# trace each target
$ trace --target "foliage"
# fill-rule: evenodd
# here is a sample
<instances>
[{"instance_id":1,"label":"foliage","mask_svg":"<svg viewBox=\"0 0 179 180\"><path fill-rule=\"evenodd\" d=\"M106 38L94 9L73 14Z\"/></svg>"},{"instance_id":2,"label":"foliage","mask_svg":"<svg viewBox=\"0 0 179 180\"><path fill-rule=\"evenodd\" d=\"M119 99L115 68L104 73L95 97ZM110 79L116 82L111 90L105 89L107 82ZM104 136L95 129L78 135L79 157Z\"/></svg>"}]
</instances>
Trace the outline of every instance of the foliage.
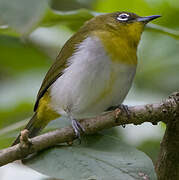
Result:
<instances>
[{"instance_id":1,"label":"foliage","mask_svg":"<svg viewBox=\"0 0 179 180\"><path fill-rule=\"evenodd\" d=\"M89 136L84 139L82 144L78 145L71 146L65 145L60 145L42 152L38 155L28 160L25 160L25 164L42 173L51 176L58 178L75 180L78 179L101 179L106 180L111 179L115 180L120 179L125 179L132 180L143 179L140 174L142 173L146 176L154 180L156 178L152 162L144 153L140 152L134 148L129 146L124 143L118 138L112 136L97 134L98 135Z\"/></svg>"},{"instance_id":2,"label":"foliage","mask_svg":"<svg viewBox=\"0 0 179 180\"><path fill-rule=\"evenodd\" d=\"M168 94L179 89L179 80L178 76L179 68L179 61L178 42L179 32L177 31L179 14L179 8L177 0L170 1L166 0L147 1L143 0L129 0L125 1L119 0L81 0L83 1L71 0L60 1L54 0L50 1L44 0L13 0L12 2L7 0L0 0L0 93L0 148L8 147L19 131L25 124L27 119L32 113L32 109L39 86L48 68L59 51L65 40L74 32L86 21L99 13L125 10L126 11L132 11L141 15L160 14L164 16L157 21L158 25L150 25L143 34L142 41L139 48L139 64L134 86L128 98L129 102L141 103L136 101L137 97L142 103L148 102L155 96L159 99ZM112 156L120 160L123 150L116 154L114 153L120 149L119 145L139 155L140 163L145 159L148 164L146 169L148 170L153 168L149 159L142 153L120 142L119 139L115 140L110 137L102 137L100 141L96 144L92 137L88 137L90 143L95 143L92 145L94 152L100 145L100 151L103 153L103 148ZM49 150L37 157L38 161L34 159L29 161L34 168L38 163L42 164L50 159L56 153L62 154L71 158L71 146L66 152L65 147L58 149ZM79 161L83 156L77 152L86 151L90 153L94 153L91 149L82 145L74 147L75 156ZM110 141L114 142L116 149L106 149L106 146L111 145ZM145 143L140 147L141 151L146 149ZM42 165L38 168L41 172L45 171ZM91 158L86 157L85 162L91 161ZM45 160L39 160L45 154ZM106 154L99 154L104 157L107 158ZM137 160L133 168L137 168Z\"/></svg>"}]
</instances>

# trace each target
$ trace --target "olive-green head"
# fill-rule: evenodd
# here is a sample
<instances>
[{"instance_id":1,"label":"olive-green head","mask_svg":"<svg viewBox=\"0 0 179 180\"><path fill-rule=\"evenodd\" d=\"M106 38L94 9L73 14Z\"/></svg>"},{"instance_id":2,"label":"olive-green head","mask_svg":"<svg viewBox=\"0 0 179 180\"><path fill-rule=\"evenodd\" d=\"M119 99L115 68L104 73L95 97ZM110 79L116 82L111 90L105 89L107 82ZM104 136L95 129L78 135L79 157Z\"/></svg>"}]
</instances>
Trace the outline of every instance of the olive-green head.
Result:
<instances>
[{"instance_id":1,"label":"olive-green head","mask_svg":"<svg viewBox=\"0 0 179 180\"><path fill-rule=\"evenodd\" d=\"M122 37L127 40L132 41L137 44L138 44L139 41L145 25L152 20L156 19L157 18L161 16L159 15L155 15L143 17L139 16L134 13L126 12L116 12L112 13L108 13L97 16L86 23L88 30L97 31L107 31L115 33L117 35Z\"/></svg>"}]
</instances>

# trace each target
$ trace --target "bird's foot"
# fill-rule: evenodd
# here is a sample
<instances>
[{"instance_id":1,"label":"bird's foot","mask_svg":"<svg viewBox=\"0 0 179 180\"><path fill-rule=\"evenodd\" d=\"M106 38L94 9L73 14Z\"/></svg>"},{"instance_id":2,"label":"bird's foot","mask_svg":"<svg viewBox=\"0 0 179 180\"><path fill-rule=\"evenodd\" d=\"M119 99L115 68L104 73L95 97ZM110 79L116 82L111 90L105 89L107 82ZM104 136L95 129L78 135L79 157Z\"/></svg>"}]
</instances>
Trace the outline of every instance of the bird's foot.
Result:
<instances>
[{"instance_id":1,"label":"bird's foot","mask_svg":"<svg viewBox=\"0 0 179 180\"><path fill-rule=\"evenodd\" d=\"M118 108L125 112L128 118L130 117L131 113L129 110L128 106L126 105L124 105L122 104L118 106Z\"/></svg>"},{"instance_id":2,"label":"bird's foot","mask_svg":"<svg viewBox=\"0 0 179 180\"><path fill-rule=\"evenodd\" d=\"M123 104L118 105L109 107L106 111L112 111L118 109L122 110L123 111L127 114L128 117L130 117L131 112L129 110L128 106Z\"/></svg>"},{"instance_id":3,"label":"bird's foot","mask_svg":"<svg viewBox=\"0 0 179 180\"><path fill-rule=\"evenodd\" d=\"M74 130L76 135L80 142L81 144L81 134L82 134L86 131L84 129L78 121L74 119L72 119L72 126Z\"/></svg>"},{"instance_id":4,"label":"bird's foot","mask_svg":"<svg viewBox=\"0 0 179 180\"><path fill-rule=\"evenodd\" d=\"M118 108L119 112L121 112L121 110L125 112L127 116L127 118L130 118L131 112L130 113L129 109L127 105L119 104L121 105L113 106L110 107L106 110L108 111L117 110ZM124 129L126 125L122 125L122 126ZM116 119L117 119L117 118L116 117ZM117 112L118 112L118 111L117 111Z\"/></svg>"}]
</instances>

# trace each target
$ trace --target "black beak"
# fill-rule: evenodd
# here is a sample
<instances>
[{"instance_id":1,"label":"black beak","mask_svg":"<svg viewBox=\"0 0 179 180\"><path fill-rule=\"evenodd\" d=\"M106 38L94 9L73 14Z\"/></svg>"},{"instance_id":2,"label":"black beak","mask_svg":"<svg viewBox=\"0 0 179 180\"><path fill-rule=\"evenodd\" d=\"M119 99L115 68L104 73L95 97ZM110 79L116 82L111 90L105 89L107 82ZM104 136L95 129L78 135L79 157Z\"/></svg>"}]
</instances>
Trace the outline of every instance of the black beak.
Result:
<instances>
[{"instance_id":1,"label":"black beak","mask_svg":"<svg viewBox=\"0 0 179 180\"><path fill-rule=\"evenodd\" d=\"M151 15L153 16L139 17L137 19L138 22L142 22L146 24L151 21L162 16L158 15Z\"/></svg>"}]
</instances>

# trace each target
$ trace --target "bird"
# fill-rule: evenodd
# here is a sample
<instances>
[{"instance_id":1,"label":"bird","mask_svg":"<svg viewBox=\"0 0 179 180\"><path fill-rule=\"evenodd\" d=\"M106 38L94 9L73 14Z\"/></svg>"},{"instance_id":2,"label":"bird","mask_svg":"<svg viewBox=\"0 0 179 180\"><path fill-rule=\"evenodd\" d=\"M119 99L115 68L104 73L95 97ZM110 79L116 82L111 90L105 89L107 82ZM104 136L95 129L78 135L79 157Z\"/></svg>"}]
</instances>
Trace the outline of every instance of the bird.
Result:
<instances>
[{"instance_id":1,"label":"bird","mask_svg":"<svg viewBox=\"0 0 179 180\"><path fill-rule=\"evenodd\" d=\"M29 138L35 137L49 122L62 116L66 116L70 120L76 136L80 138L81 132L85 132L85 130L78 121L79 119L95 117L99 115L112 107L123 106L123 101L128 93L132 84L136 72L137 62L137 53L138 45L140 41L142 33L146 24L151 21L161 16L159 15L155 15L142 17L134 13L122 11L122 12L105 13L96 16L84 23L84 24L65 44L61 50L53 64L50 68L45 77L39 90L34 108L34 114L31 119L25 127L29 132ZM20 139L20 134L13 144L14 145L19 143Z\"/></svg>"}]
</instances>

